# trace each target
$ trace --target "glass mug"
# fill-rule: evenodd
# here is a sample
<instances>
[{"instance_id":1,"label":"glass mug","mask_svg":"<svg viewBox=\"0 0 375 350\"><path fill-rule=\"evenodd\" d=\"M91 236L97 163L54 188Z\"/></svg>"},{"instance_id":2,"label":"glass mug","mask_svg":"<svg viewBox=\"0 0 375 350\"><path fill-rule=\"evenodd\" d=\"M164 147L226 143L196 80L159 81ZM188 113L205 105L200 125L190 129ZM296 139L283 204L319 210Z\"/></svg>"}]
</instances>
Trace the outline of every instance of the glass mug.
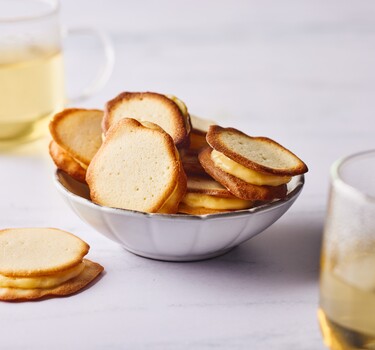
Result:
<instances>
[{"instance_id":1,"label":"glass mug","mask_svg":"<svg viewBox=\"0 0 375 350\"><path fill-rule=\"evenodd\" d=\"M0 146L7 145L12 145L16 142L26 141L41 136L45 129L49 118L56 112L62 109L68 102L65 92L64 81L64 73L61 44L61 29L59 23L59 5L58 0L0 0ZM85 28L68 31L74 34L84 35L88 34L96 36L102 47L106 61L98 75L90 85L74 101L86 98L103 86L107 81L112 71L114 60L113 50L106 36L96 30Z\"/></svg>"},{"instance_id":2,"label":"glass mug","mask_svg":"<svg viewBox=\"0 0 375 350\"><path fill-rule=\"evenodd\" d=\"M371 150L349 156L336 162L331 168L331 189L324 233L321 260L320 291L320 306L318 315L325 344L331 349L375 349L375 150Z\"/></svg>"}]
</instances>

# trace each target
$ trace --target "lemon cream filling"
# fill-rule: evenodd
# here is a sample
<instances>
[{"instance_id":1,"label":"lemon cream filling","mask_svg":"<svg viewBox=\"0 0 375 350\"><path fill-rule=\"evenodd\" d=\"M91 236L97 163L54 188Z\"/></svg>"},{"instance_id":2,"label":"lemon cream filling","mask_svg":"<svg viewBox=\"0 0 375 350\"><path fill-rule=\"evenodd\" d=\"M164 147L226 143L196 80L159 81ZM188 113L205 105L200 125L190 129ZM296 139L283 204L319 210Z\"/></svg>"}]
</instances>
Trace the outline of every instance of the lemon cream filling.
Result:
<instances>
[{"instance_id":1,"label":"lemon cream filling","mask_svg":"<svg viewBox=\"0 0 375 350\"><path fill-rule=\"evenodd\" d=\"M187 130L188 135L191 131L190 124L188 121L190 118L187 108L184 102L183 102L175 96L173 95L164 95L167 97L174 102L175 102L178 107L183 115L184 116L185 126Z\"/></svg>"},{"instance_id":2,"label":"lemon cream filling","mask_svg":"<svg viewBox=\"0 0 375 350\"><path fill-rule=\"evenodd\" d=\"M172 207L173 207L178 200L180 183L178 182L175 186L171 194L161 207L157 212L158 213L169 213L171 208ZM142 125L151 129L158 129L161 128L157 125L153 123L146 121L139 121ZM180 158L179 152L175 148L175 154L177 159L179 160Z\"/></svg>"},{"instance_id":3,"label":"lemon cream filling","mask_svg":"<svg viewBox=\"0 0 375 350\"><path fill-rule=\"evenodd\" d=\"M87 170L88 166L88 165L80 161L73 157L72 158L85 170Z\"/></svg>"},{"instance_id":4,"label":"lemon cream filling","mask_svg":"<svg viewBox=\"0 0 375 350\"><path fill-rule=\"evenodd\" d=\"M170 210L175 204L179 199L179 191L180 183L178 182L174 189L172 193L168 198L157 212L160 213L170 213Z\"/></svg>"},{"instance_id":5,"label":"lemon cream filling","mask_svg":"<svg viewBox=\"0 0 375 350\"><path fill-rule=\"evenodd\" d=\"M188 206L196 208L196 207L221 210L237 210L250 208L253 204L253 201L245 200L237 198L224 198L198 193L187 193L183 199L182 202Z\"/></svg>"},{"instance_id":6,"label":"lemon cream filling","mask_svg":"<svg viewBox=\"0 0 375 350\"><path fill-rule=\"evenodd\" d=\"M186 105L179 99L176 96L172 95L168 95L170 94L164 96L168 97L171 100L176 103L176 104L179 108L182 114L185 116L188 114Z\"/></svg>"},{"instance_id":7,"label":"lemon cream filling","mask_svg":"<svg viewBox=\"0 0 375 350\"><path fill-rule=\"evenodd\" d=\"M174 189L171 194L161 207L157 212L160 213L170 213L171 208L180 200L180 193L181 183L178 178L178 181ZM180 155L177 149L175 147L175 155L178 161L180 161ZM181 169L180 167L180 171L184 171Z\"/></svg>"},{"instance_id":8,"label":"lemon cream filling","mask_svg":"<svg viewBox=\"0 0 375 350\"><path fill-rule=\"evenodd\" d=\"M33 289L39 288L42 289L52 288L58 286L71 279L79 275L83 270L85 266L85 262L82 262L77 265L67 270L50 275L35 277L10 277L0 274L0 287L3 288Z\"/></svg>"},{"instance_id":9,"label":"lemon cream filling","mask_svg":"<svg viewBox=\"0 0 375 350\"><path fill-rule=\"evenodd\" d=\"M213 150L211 154L211 158L214 163L217 167L234 176L242 180L254 185L262 185L277 186L288 183L292 178L289 176L280 176L261 173L248 168L238 163L227 157L223 153Z\"/></svg>"}]
</instances>

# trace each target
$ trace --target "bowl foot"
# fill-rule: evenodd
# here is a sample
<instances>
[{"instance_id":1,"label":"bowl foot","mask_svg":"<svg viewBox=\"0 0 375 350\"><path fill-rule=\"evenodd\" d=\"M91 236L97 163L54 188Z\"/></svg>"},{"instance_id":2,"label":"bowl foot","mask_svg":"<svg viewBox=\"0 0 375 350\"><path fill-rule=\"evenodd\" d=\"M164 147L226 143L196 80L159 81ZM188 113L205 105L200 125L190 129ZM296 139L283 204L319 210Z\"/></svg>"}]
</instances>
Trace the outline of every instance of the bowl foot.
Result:
<instances>
[{"instance_id":1,"label":"bowl foot","mask_svg":"<svg viewBox=\"0 0 375 350\"><path fill-rule=\"evenodd\" d=\"M147 258L155 260L165 261L172 262L191 262L209 259L225 254L234 248L234 247L229 248L211 253L199 255L191 255L187 254L185 255L175 256L167 254L154 254L140 251L136 250L123 246L124 249L136 255Z\"/></svg>"}]
</instances>

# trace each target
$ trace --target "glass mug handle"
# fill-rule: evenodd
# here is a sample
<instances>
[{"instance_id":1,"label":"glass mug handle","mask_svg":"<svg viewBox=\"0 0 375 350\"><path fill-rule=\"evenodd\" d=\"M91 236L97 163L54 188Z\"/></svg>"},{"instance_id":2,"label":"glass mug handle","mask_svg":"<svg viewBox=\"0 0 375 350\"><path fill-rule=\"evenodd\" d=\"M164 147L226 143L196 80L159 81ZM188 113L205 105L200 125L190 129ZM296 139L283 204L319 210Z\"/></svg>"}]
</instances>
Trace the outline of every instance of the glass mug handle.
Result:
<instances>
[{"instance_id":1,"label":"glass mug handle","mask_svg":"<svg viewBox=\"0 0 375 350\"><path fill-rule=\"evenodd\" d=\"M76 28L70 28L63 30L62 36L64 40L74 36L90 36L96 38L100 45L102 51L104 55L104 60L94 78L87 86L83 88L81 92L73 96L67 98L67 104L73 104L81 102L89 98L103 88L108 81L110 77L113 70L115 59L115 55L113 46L109 36L101 31L94 28L88 27L80 27Z\"/></svg>"}]
</instances>

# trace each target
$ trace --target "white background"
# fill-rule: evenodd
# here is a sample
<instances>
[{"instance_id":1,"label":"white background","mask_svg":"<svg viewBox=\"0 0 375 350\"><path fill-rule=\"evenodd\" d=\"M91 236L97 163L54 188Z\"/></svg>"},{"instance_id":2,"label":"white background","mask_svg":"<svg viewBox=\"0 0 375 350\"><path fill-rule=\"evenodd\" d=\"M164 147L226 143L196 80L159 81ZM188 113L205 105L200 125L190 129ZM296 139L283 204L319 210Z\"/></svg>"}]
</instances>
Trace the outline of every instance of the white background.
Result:
<instances>
[{"instance_id":1,"label":"white background","mask_svg":"<svg viewBox=\"0 0 375 350\"><path fill-rule=\"evenodd\" d=\"M46 139L0 155L0 227L51 226L71 231L86 240L91 245L90 258L104 265L106 273L92 288L71 297L26 303L0 303L0 332L2 349L216 349L323 349L317 321L319 252L328 192L329 166L335 159L349 153L375 147L374 137L375 77L375 2L368 1L170 1L63 0L61 21L67 26L95 26L110 34L116 49L116 67L106 88L81 106L102 108L105 102L122 91L154 91L176 95L185 101L191 113L216 120L224 126L234 126L250 134L271 137L292 150L306 162L310 169L303 192L291 210L269 229L222 257L195 263L170 263L148 260L131 254L101 236L78 219L59 197L52 183L53 166L48 157ZM68 86L72 90L78 90L90 79L102 57L92 43L84 44L72 40L65 42Z\"/></svg>"}]
</instances>

